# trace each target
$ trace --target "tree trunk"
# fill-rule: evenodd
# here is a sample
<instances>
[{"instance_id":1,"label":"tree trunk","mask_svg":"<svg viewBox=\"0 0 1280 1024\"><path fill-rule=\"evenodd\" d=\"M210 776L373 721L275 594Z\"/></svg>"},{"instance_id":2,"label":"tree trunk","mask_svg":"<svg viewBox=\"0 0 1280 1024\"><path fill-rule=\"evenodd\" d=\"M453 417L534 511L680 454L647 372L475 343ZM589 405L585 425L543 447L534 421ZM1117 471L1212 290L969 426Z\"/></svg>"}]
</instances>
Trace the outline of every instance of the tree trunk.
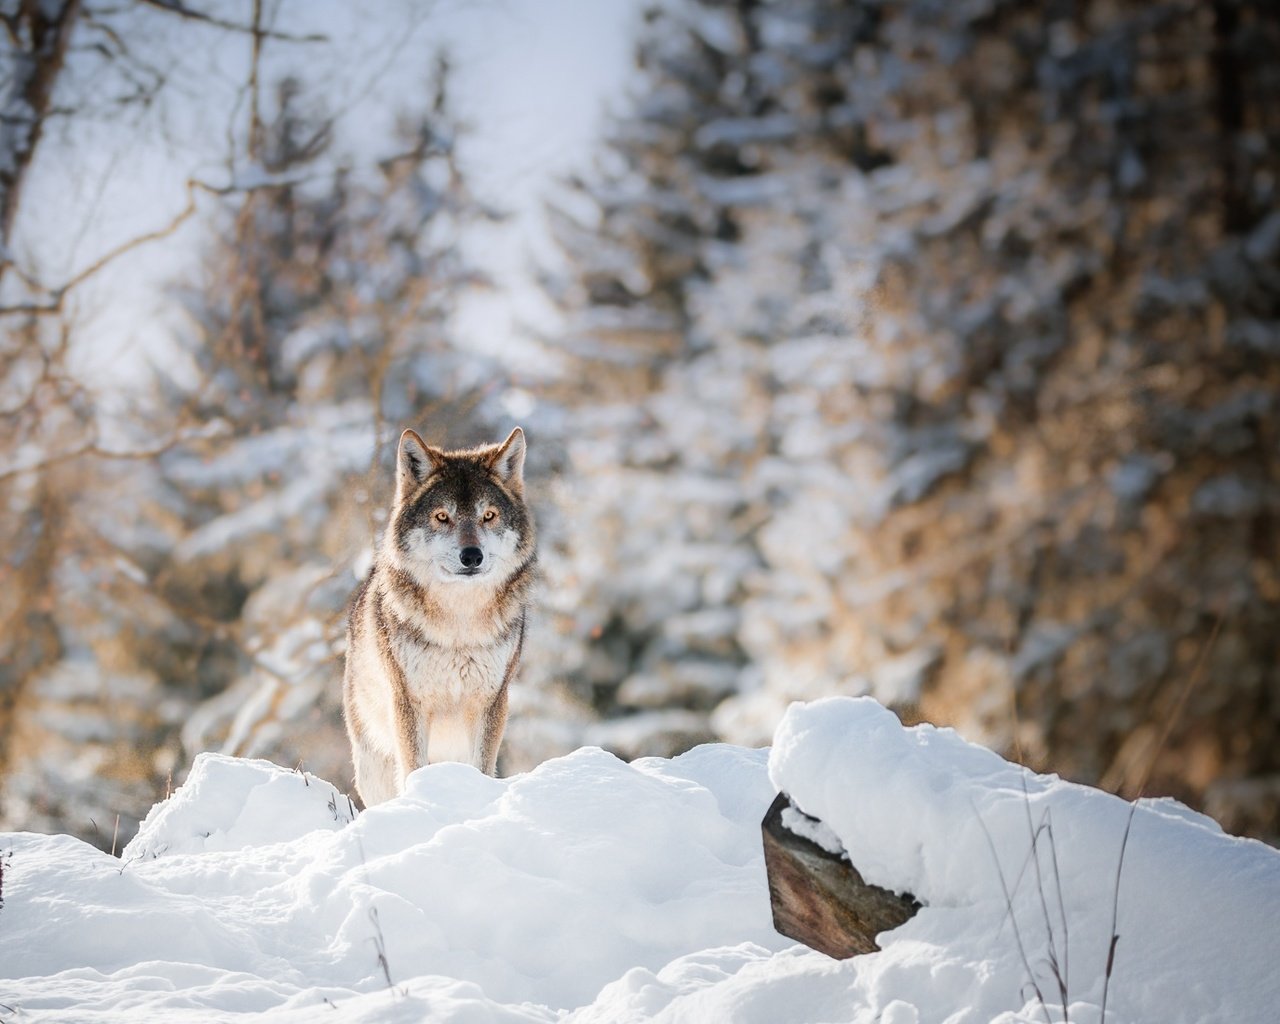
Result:
<instances>
[{"instance_id":1,"label":"tree trunk","mask_svg":"<svg viewBox=\"0 0 1280 1024\"><path fill-rule=\"evenodd\" d=\"M0 116L0 278L11 261L7 251L25 174L33 160L67 51L73 26L80 11L80 0L64 0L60 3L51 3L46 0L22 0L17 11L3 19L12 49L7 59L12 77Z\"/></svg>"}]
</instances>

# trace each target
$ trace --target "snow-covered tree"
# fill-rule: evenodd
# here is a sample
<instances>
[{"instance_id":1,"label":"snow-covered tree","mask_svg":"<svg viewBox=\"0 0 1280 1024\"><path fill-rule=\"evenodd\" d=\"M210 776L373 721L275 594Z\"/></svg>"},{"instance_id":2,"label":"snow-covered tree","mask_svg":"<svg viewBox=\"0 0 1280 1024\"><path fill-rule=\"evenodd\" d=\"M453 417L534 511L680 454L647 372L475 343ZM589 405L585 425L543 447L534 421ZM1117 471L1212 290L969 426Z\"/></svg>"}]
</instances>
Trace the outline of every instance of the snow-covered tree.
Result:
<instances>
[{"instance_id":1,"label":"snow-covered tree","mask_svg":"<svg viewBox=\"0 0 1280 1024\"><path fill-rule=\"evenodd\" d=\"M580 637L590 646L577 685L658 753L705 734L763 743L789 699L858 690L1073 776L1132 793L1143 783L1205 804L1237 826L1276 831L1277 515L1277 363L1280 255L1280 86L1265 57L1280 41L1280 20L1268 4L1105 4L745 2L689 3L654 13L639 52L642 80L634 112L617 122L602 162L559 207L568 270L548 284L571 318L564 345L582 371L570 394Z\"/></svg>"}]
</instances>

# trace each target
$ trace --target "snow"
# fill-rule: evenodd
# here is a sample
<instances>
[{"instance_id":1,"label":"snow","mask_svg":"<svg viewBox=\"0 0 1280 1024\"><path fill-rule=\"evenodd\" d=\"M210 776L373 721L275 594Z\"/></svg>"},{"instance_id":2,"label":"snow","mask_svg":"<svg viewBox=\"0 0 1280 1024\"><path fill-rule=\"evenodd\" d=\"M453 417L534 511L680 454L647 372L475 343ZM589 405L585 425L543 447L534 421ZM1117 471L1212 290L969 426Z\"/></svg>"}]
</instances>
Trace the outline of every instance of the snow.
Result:
<instances>
[{"instance_id":1,"label":"snow","mask_svg":"<svg viewBox=\"0 0 1280 1024\"><path fill-rule=\"evenodd\" d=\"M782 824L787 830L812 842L827 852L843 858L846 853L837 835L821 821L807 816L792 806L783 807L781 818Z\"/></svg>"},{"instance_id":2,"label":"snow","mask_svg":"<svg viewBox=\"0 0 1280 1024\"><path fill-rule=\"evenodd\" d=\"M968 1020L997 1020L1003 1009L1022 1005L1022 1018L1041 1019L1037 1001L1017 998L1027 979L1017 946L1019 934L1052 1014L1057 991L1048 976L1046 920L1052 922L1052 941L1065 968L1071 1021L1097 1021L1109 944L1115 878L1130 805L1104 792L1025 771L950 731L925 725L904 730L893 714L869 699L835 698L792 707L778 729L770 763L771 780L806 814L818 818L835 832L852 862L869 882L919 897L926 909L896 932L882 953L866 959L877 988L917 1005L920 1020L941 1020L958 1005L957 993L967 992ZM1280 998L1273 960L1280 943L1280 853L1256 841L1226 836L1212 820L1170 800L1139 802L1125 849L1118 906L1116 966L1109 993L1108 1020L1269 1021ZM1043 823L1053 828L1036 842L1037 860L1031 861L1032 835Z\"/></svg>"},{"instance_id":3,"label":"snow","mask_svg":"<svg viewBox=\"0 0 1280 1024\"><path fill-rule=\"evenodd\" d=\"M834 698L790 707L770 752L710 744L675 758L623 762L597 748L585 748L508 779L492 779L462 764L435 764L412 775L405 796L355 816L343 793L312 775L264 762L202 753L182 788L153 809L119 860L68 836L2 835L0 998L9 1020L223 1021L260 1014L278 1021L752 1021L961 1022L1064 1019L1057 990L1046 978L1046 918L1067 974L1070 1021L1097 1021L1117 861L1130 806L1104 793L1031 773L931 725L907 728L872 699ZM1260 843L1225 836L1211 821L1170 801L1145 801L1134 811L1120 887L1117 958L1107 1021L1266 1021L1280 997L1271 959L1280 942L1280 854ZM773 932L759 826L777 786L819 824L791 812L787 820L846 853L871 882L914 893L926 905L912 921L880 938L882 952L839 963ZM1047 1014L1031 994L1019 940L1046 996ZM1028 859L1033 822L1053 825L1036 843L1041 885Z\"/></svg>"},{"instance_id":4,"label":"snow","mask_svg":"<svg viewBox=\"0 0 1280 1024\"><path fill-rule=\"evenodd\" d=\"M328 998L345 1010L333 1020L502 1018L548 1021L593 999L601 987L636 966L655 971L687 952L749 942L775 950L789 944L772 932L759 844L759 808L771 799L763 752L705 746L674 760L646 759L629 765L598 749L584 749L509 780L487 778L466 765L433 765L413 775L406 796L361 814L349 826L346 800L325 782L266 763L209 754L199 756L185 785L149 815L119 861L67 836L7 835L0 848L14 852L5 869L0 1000L35 1019L145 1019L224 1020L229 1013L297 1010L303 1020ZM397 992L388 992L376 949L381 940Z\"/></svg>"}]
</instances>

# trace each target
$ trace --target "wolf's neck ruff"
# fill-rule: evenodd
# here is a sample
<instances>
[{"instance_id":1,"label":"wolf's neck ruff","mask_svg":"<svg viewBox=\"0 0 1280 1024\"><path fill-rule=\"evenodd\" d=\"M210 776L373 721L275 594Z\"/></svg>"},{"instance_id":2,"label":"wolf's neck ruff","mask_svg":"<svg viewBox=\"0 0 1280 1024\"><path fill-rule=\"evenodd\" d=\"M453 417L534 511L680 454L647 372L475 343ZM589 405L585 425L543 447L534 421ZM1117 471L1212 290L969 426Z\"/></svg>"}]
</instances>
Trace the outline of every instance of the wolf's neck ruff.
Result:
<instances>
[{"instance_id":1,"label":"wolf's neck ruff","mask_svg":"<svg viewBox=\"0 0 1280 1024\"><path fill-rule=\"evenodd\" d=\"M518 427L502 444L449 452L430 447L411 429L401 437L397 461L396 499L378 557L351 610L343 700L359 791L367 806L401 793L407 774L427 763L460 759L493 774L506 718L508 688L519 663L530 594L536 575L534 532L523 489L524 436Z\"/></svg>"},{"instance_id":2,"label":"wolf's neck ruff","mask_svg":"<svg viewBox=\"0 0 1280 1024\"><path fill-rule=\"evenodd\" d=\"M534 575L536 557L532 554L506 579L495 585L489 581L469 580L458 585L431 580L421 580L409 569L392 565L386 570L390 584L383 594L383 609L401 628L412 631L419 643L446 646L473 646L485 644L509 632L515 623L523 618Z\"/></svg>"}]
</instances>

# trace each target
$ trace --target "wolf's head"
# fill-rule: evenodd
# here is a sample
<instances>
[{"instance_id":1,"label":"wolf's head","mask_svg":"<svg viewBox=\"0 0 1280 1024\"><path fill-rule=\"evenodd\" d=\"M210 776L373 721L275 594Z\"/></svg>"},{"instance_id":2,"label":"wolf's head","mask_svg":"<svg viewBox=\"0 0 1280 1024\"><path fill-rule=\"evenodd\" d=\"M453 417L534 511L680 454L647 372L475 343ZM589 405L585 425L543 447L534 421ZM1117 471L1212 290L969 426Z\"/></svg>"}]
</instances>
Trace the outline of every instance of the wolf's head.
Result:
<instances>
[{"instance_id":1,"label":"wolf's head","mask_svg":"<svg viewBox=\"0 0 1280 1024\"><path fill-rule=\"evenodd\" d=\"M423 583L438 581L452 585L486 583L498 587L531 558L534 543L533 524L524 500L523 469L526 446L523 431L517 426L503 443L458 451L444 451L426 444L414 430L404 430L398 448L395 504L387 536L395 559Z\"/></svg>"}]
</instances>

